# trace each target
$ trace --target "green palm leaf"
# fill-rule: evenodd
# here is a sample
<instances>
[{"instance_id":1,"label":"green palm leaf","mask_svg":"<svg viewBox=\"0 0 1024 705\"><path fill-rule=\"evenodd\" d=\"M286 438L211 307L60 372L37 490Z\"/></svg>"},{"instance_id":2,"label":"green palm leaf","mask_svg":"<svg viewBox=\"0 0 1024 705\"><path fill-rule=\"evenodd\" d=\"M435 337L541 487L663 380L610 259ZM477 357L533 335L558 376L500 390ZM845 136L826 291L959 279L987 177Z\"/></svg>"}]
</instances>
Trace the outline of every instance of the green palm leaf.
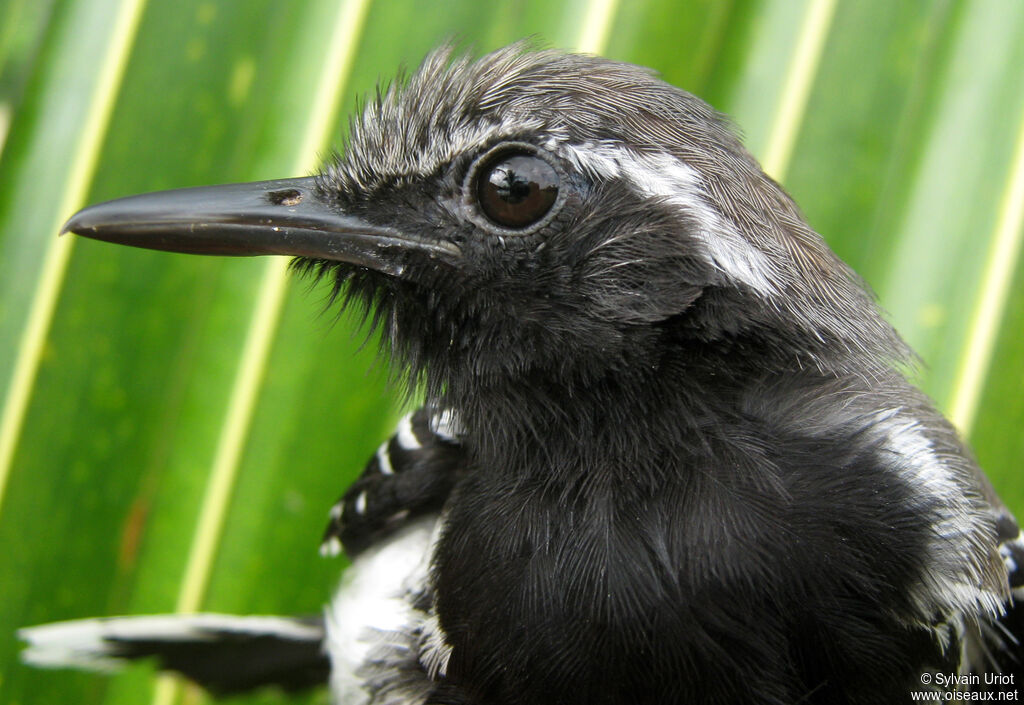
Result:
<instances>
[{"instance_id":1,"label":"green palm leaf","mask_svg":"<svg viewBox=\"0 0 1024 705\"><path fill-rule=\"evenodd\" d=\"M646 65L733 115L752 149L797 198L814 226L875 287L895 322L923 357L920 381L966 433L1009 505L1024 512L1024 432L1024 268L1020 254L1024 192L1024 5L993 0L902 3L770 0L622 3L589 1L426 4L407 0L242 1L10 0L0 8L0 505L0 698L10 703L173 701L179 694L164 684L156 692L144 667L116 677L32 671L17 663L17 626L88 615L198 609L237 612L313 612L323 603L341 567L314 554L327 507L361 468L395 418L394 394L351 319L320 315L325 294L287 278L282 261L189 258L55 236L62 219L84 203L153 189L300 175L340 140L357 96L451 37L481 52L532 34L556 46L588 50Z\"/></svg>"}]
</instances>

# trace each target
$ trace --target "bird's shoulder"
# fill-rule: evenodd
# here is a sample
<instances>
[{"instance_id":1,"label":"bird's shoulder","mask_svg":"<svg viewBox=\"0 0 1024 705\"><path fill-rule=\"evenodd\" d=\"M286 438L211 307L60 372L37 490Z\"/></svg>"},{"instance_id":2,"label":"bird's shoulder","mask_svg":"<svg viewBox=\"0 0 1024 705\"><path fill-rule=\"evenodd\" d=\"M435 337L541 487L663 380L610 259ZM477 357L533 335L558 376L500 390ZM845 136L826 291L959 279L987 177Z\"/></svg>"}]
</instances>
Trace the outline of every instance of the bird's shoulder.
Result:
<instances>
[{"instance_id":1,"label":"bird's shoulder","mask_svg":"<svg viewBox=\"0 0 1024 705\"><path fill-rule=\"evenodd\" d=\"M393 434L379 446L364 468L363 472L330 509L330 519L322 540L321 553L334 556L344 550L349 557L354 557L372 545L385 539L424 515L440 511L465 463L464 450L458 439L459 433L458 422L452 412L423 407L404 416L399 422Z\"/></svg>"},{"instance_id":2,"label":"bird's shoulder","mask_svg":"<svg viewBox=\"0 0 1024 705\"><path fill-rule=\"evenodd\" d=\"M938 641L963 644L961 670L997 669L1024 660L1019 638L1024 628L1024 612L1015 605L1024 594L1024 546L1018 521L996 492L955 428L923 393L895 374L891 379L807 385L793 379L766 388L767 392L747 401L747 408L774 437L783 464L788 464L793 486L803 489L793 503L825 532L849 532L842 542L858 548L854 555L869 556L891 576L902 576L898 611L907 621L933 633ZM848 571L849 562L834 566L848 577L864 574L861 570Z\"/></svg>"}]
</instances>

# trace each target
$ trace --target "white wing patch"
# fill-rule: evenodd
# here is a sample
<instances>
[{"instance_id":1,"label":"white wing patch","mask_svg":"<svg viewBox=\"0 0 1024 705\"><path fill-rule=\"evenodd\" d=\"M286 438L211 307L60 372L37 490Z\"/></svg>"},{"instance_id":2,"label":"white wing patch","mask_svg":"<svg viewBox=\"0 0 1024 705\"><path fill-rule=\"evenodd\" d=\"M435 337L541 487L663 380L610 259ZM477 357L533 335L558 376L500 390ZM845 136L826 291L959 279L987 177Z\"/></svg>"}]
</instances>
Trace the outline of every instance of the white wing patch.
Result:
<instances>
[{"instance_id":1,"label":"white wing patch","mask_svg":"<svg viewBox=\"0 0 1024 705\"><path fill-rule=\"evenodd\" d=\"M984 542L979 537L987 536L991 529L969 499L963 482L943 460L916 421L897 409L880 412L873 427L883 434L883 449L897 455L899 471L909 487L914 488L936 508L940 515L934 526L928 552L929 558L919 584L912 591L922 618L929 622L936 611L951 615L959 613L970 618L981 616L992 618L1002 614L1007 596L985 588L982 566L974 559Z\"/></svg>"},{"instance_id":2,"label":"white wing patch","mask_svg":"<svg viewBox=\"0 0 1024 705\"><path fill-rule=\"evenodd\" d=\"M369 684L363 674L366 665L384 651L400 651L414 662L419 659L418 644L420 630L427 615L413 606L413 599L425 590L429 576L429 562L439 531L440 522L437 516L429 516L405 527L389 539L359 555L343 576L342 582L326 612L327 635L326 647L332 663L331 688L335 701L347 705L365 705L372 702L373 689L380 688L380 683Z\"/></svg>"}]
</instances>

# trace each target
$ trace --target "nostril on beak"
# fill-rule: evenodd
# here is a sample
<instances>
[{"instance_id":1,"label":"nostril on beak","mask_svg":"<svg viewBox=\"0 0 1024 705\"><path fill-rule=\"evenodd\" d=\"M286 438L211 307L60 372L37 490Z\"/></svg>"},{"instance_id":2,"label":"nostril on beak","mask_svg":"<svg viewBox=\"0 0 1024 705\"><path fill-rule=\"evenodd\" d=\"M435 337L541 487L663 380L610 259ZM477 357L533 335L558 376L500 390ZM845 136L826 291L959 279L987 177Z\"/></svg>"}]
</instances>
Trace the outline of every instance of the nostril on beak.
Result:
<instances>
[{"instance_id":1,"label":"nostril on beak","mask_svg":"<svg viewBox=\"0 0 1024 705\"><path fill-rule=\"evenodd\" d=\"M303 199L303 195L298 189L286 189L267 193L268 200L274 205L293 206L299 205Z\"/></svg>"}]
</instances>

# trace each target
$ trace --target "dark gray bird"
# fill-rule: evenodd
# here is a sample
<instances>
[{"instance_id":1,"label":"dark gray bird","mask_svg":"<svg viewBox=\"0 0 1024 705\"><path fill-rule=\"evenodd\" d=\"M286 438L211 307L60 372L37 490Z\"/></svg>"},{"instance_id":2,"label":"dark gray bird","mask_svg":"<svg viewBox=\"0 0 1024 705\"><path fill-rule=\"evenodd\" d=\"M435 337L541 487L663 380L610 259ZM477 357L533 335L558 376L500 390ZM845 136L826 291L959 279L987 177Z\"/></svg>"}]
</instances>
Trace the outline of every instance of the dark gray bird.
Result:
<instances>
[{"instance_id":1,"label":"dark gray bird","mask_svg":"<svg viewBox=\"0 0 1024 705\"><path fill-rule=\"evenodd\" d=\"M426 390L426 406L403 423L333 510L322 551L347 550L356 559L326 612L325 625L288 619L211 616L80 622L26 630L31 658L117 659L152 653L224 693L267 681L298 687L328 678L339 703L479 705L901 703L928 684L942 691L953 674L983 691L986 674L1020 670L1022 619L1012 597L1023 581L1021 532L949 424L902 374L911 355L858 278L807 224L794 203L743 148L724 119L698 99L629 64L514 45L472 62L438 50L412 77L383 90L351 127L348 149L314 177L139 195L84 209L64 229L102 240L178 252L297 255L296 268L332 282L338 300L364 306L399 368Z\"/></svg>"}]
</instances>

